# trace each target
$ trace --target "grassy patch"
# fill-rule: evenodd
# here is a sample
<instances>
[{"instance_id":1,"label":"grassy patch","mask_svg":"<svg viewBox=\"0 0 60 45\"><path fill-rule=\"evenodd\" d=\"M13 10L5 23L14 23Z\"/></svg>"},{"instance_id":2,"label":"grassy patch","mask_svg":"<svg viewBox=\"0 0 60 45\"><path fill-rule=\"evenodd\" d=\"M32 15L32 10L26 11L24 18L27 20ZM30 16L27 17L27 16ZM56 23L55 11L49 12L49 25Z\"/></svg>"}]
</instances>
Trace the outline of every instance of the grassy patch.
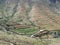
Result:
<instances>
[{"instance_id":1,"label":"grassy patch","mask_svg":"<svg viewBox=\"0 0 60 45\"><path fill-rule=\"evenodd\" d=\"M16 29L16 32L23 33L30 35L38 31L38 29L32 28L24 28L20 29Z\"/></svg>"}]
</instances>

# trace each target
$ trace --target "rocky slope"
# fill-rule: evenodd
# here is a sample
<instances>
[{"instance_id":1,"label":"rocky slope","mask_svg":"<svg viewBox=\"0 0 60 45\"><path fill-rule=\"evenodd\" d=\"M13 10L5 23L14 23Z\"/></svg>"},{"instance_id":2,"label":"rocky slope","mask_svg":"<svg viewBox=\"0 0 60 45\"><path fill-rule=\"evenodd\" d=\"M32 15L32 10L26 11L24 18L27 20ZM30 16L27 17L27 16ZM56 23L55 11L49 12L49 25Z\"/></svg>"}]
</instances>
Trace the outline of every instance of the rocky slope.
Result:
<instances>
[{"instance_id":1,"label":"rocky slope","mask_svg":"<svg viewBox=\"0 0 60 45\"><path fill-rule=\"evenodd\" d=\"M32 25L33 24L42 28L49 29L60 29L60 2L59 4L60 1L58 0L53 1L55 0L51 1L52 0L0 0L0 16L1 14L0 18L3 16L1 15L5 15L5 17L9 17L12 16L14 17L10 19L8 23L10 24L11 22L15 23L13 22L20 24L28 25Z\"/></svg>"}]
</instances>

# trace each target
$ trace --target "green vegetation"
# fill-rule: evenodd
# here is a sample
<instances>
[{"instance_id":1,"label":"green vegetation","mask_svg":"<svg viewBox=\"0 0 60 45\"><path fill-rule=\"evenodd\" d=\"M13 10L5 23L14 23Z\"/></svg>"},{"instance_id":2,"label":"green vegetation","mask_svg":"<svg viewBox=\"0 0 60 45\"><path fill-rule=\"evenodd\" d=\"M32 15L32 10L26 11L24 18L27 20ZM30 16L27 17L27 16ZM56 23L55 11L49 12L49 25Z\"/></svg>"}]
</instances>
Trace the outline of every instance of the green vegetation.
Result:
<instances>
[{"instance_id":1,"label":"green vegetation","mask_svg":"<svg viewBox=\"0 0 60 45\"><path fill-rule=\"evenodd\" d=\"M33 28L20 28L22 29L17 29L14 31L21 33L25 33L26 35L30 35L40 30Z\"/></svg>"}]
</instances>

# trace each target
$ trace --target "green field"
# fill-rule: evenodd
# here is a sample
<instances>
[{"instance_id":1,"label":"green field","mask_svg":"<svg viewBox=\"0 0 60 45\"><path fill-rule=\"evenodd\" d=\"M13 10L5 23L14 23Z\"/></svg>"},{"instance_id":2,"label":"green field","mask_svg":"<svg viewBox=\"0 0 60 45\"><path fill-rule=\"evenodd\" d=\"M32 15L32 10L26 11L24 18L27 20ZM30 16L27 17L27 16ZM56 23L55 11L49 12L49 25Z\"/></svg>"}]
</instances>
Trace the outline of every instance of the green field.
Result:
<instances>
[{"instance_id":1,"label":"green field","mask_svg":"<svg viewBox=\"0 0 60 45\"><path fill-rule=\"evenodd\" d=\"M27 35L30 35L35 33L40 30L33 28L22 28L20 29L15 29L15 31L19 33L23 33Z\"/></svg>"}]
</instances>

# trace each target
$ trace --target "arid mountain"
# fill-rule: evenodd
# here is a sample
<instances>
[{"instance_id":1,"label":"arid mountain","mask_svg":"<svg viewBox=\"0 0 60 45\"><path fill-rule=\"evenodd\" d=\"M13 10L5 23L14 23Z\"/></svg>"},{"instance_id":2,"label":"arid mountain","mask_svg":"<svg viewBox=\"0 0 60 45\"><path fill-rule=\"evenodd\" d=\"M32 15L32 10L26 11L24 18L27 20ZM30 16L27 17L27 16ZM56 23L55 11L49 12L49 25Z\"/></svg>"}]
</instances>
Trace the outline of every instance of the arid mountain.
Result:
<instances>
[{"instance_id":1,"label":"arid mountain","mask_svg":"<svg viewBox=\"0 0 60 45\"><path fill-rule=\"evenodd\" d=\"M5 15L5 17L9 17L13 16L13 18L12 18L8 21L9 25L11 23L15 23L27 25L33 25L33 24L39 27L46 29L60 29L60 1L58 0L0 0L0 16L1 14L0 18L3 16L1 15Z\"/></svg>"}]
</instances>

